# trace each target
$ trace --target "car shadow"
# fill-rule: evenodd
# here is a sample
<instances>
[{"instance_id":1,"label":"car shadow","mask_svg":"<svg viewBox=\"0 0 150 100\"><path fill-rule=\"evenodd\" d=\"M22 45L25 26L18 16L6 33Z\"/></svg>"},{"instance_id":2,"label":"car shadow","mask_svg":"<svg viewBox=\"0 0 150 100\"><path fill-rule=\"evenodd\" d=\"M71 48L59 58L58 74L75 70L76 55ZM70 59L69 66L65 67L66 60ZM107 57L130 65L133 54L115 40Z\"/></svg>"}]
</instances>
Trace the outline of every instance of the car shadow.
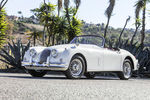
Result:
<instances>
[{"instance_id":1,"label":"car shadow","mask_svg":"<svg viewBox=\"0 0 150 100\"><path fill-rule=\"evenodd\" d=\"M24 76L20 75L22 76L14 75L0 75L0 77L14 78L25 79L42 79L40 80L44 79L55 80L121 80L119 78L111 77L106 77L96 76L96 78L90 79L88 79L83 76L82 78L78 79L67 79L65 76L61 75L57 76L59 75L54 75L52 76L48 75L44 77L36 77L28 76Z\"/></svg>"}]
</instances>

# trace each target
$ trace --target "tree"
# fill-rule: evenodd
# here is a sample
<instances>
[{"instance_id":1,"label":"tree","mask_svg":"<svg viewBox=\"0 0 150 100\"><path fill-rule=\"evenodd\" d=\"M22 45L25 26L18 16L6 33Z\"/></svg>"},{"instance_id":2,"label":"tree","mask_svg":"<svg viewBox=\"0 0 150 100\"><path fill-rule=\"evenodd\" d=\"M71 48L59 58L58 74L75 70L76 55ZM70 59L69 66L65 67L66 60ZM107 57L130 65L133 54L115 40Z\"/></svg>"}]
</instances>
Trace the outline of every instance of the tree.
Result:
<instances>
[{"instance_id":1,"label":"tree","mask_svg":"<svg viewBox=\"0 0 150 100\"><path fill-rule=\"evenodd\" d=\"M17 12L19 13L17 14L22 15L22 12L20 11Z\"/></svg>"},{"instance_id":2,"label":"tree","mask_svg":"<svg viewBox=\"0 0 150 100\"><path fill-rule=\"evenodd\" d=\"M21 16L19 17L20 21L24 21L24 19L22 11L18 11L18 14Z\"/></svg>"},{"instance_id":3,"label":"tree","mask_svg":"<svg viewBox=\"0 0 150 100\"><path fill-rule=\"evenodd\" d=\"M67 27L66 20L64 17L52 16L50 20L49 21L48 26L47 24L47 29L48 33L51 33L49 34L48 35L48 42L47 46L51 45L50 44L50 39L52 39L52 45L54 45L56 40L57 44L58 42L59 41L63 39L63 37L66 37L66 33L68 29Z\"/></svg>"},{"instance_id":4,"label":"tree","mask_svg":"<svg viewBox=\"0 0 150 100\"><path fill-rule=\"evenodd\" d=\"M76 35L81 34L81 29L80 29L82 24L80 23L82 22L75 17L79 8L80 4L81 4L81 0L74 0L75 6L76 4L75 8L71 7L69 7L70 1L69 0L65 0L64 3L65 12L65 16L67 19L69 25L68 26L69 30L68 28L68 42L70 42Z\"/></svg>"},{"instance_id":5,"label":"tree","mask_svg":"<svg viewBox=\"0 0 150 100\"><path fill-rule=\"evenodd\" d=\"M106 38L107 30L109 25L110 19L112 15L113 10L115 5L115 0L109 0L109 5L105 12L106 18L107 16L107 22L104 33L104 38Z\"/></svg>"},{"instance_id":6,"label":"tree","mask_svg":"<svg viewBox=\"0 0 150 100\"><path fill-rule=\"evenodd\" d=\"M43 34L43 45L45 45L46 39L45 40L46 34L46 28L49 35L52 34L50 33L52 32L48 31L47 27L48 29L49 20L51 20L51 16L53 16L54 15L55 5L48 3L47 4L44 0L44 4L40 4L42 5L38 8L34 8L36 9L31 10L34 14L40 21L40 23L44 25ZM49 37L51 36L48 36L48 38Z\"/></svg>"},{"instance_id":7,"label":"tree","mask_svg":"<svg viewBox=\"0 0 150 100\"><path fill-rule=\"evenodd\" d=\"M136 15L136 20L140 19L139 18L140 11L142 11L142 24L141 37L141 47L145 46L144 45L145 33L145 23L146 15L145 17L146 13L146 6L148 2L149 4L150 0L138 0L135 5L136 9L135 11Z\"/></svg>"},{"instance_id":8,"label":"tree","mask_svg":"<svg viewBox=\"0 0 150 100\"><path fill-rule=\"evenodd\" d=\"M29 39L33 38L33 43L34 47L36 44L36 40L41 38L42 36L42 32L41 31L37 31L34 27L33 30L33 32L29 33Z\"/></svg>"},{"instance_id":9,"label":"tree","mask_svg":"<svg viewBox=\"0 0 150 100\"><path fill-rule=\"evenodd\" d=\"M64 38L62 37L66 37L67 29L68 29L67 27L67 23L66 23L67 21L65 17L63 16L57 16L55 13L55 5L49 3L47 4L42 4L40 8L37 8L32 10L36 16L40 19L41 24L44 24L45 28L45 32L47 32L47 34L45 34L46 39L45 37L44 41L46 45L46 46L53 45L57 42L58 44L58 41L62 41L60 40ZM44 10L47 9L46 11Z\"/></svg>"}]
</instances>

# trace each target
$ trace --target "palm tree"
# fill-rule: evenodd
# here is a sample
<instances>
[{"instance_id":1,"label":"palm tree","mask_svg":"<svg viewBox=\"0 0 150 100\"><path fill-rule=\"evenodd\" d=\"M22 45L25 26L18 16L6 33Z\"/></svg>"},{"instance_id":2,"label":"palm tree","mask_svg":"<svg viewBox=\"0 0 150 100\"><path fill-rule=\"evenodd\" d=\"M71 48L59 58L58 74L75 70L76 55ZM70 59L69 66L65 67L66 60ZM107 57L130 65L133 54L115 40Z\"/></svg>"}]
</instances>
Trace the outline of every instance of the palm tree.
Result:
<instances>
[{"instance_id":1,"label":"palm tree","mask_svg":"<svg viewBox=\"0 0 150 100\"><path fill-rule=\"evenodd\" d=\"M136 9L135 11L136 15L136 20L140 18L139 17L140 11L142 11L142 24L141 37L141 47L145 46L144 45L145 33L145 23L146 15L145 17L146 13L146 6L148 2L149 4L150 0L138 0L135 5Z\"/></svg>"},{"instance_id":2,"label":"palm tree","mask_svg":"<svg viewBox=\"0 0 150 100\"><path fill-rule=\"evenodd\" d=\"M19 19L22 21L23 21L23 15L22 11L18 11L19 16L20 15Z\"/></svg>"},{"instance_id":3,"label":"palm tree","mask_svg":"<svg viewBox=\"0 0 150 100\"><path fill-rule=\"evenodd\" d=\"M107 31L110 20L110 19L112 15L113 10L115 5L115 0L109 0L109 5L105 12L105 14L107 18L107 22L104 33L104 38L106 38Z\"/></svg>"},{"instance_id":4,"label":"palm tree","mask_svg":"<svg viewBox=\"0 0 150 100\"><path fill-rule=\"evenodd\" d=\"M17 14L22 15L22 12L20 11L17 12L19 13Z\"/></svg>"},{"instance_id":5,"label":"palm tree","mask_svg":"<svg viewBox=\"0 0 150 100\"><path fill-rule=\"evenodd\" d=\"M39 40L42 36L42 32L41 31L37 31L34 27L33 29L33 32L29 34L29 39L33 38L33 44L35 47L36 43L36 41L39 37Z\"/></svg>"}]
</instances>

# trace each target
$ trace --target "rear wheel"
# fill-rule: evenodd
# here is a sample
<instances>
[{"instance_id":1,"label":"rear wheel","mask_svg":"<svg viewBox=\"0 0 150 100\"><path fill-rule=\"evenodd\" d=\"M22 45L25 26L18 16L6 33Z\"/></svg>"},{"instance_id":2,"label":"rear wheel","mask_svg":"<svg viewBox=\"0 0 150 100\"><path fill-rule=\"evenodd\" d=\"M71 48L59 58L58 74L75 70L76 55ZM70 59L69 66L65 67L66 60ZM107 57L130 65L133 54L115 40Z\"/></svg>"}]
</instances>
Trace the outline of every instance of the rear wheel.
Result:
<instances>
[{"instance_id":1,"label":"rear wheel","mask_svg":"<svg viewBox=\"0 0 150 100\"><path fill-rule=\"evenodd\" d=\"M118 77L123 80L128 80L132 75L132 64L130 60L129 59L125 59L124 63L123 64L123 71L118 73Z\"/></svg>"},{"instance_id":2,"label":"rear wheel","mask_svg":"<svg viewBox=\"0 0 150 100\"><path fill-rule=\"evenodd\" d=\"M81 77L85 71L85 64L84 60L81 56L75 55L72 59L69 66L68 70L65 72L66 77L70 79L77 79L81 78Z\"/></svg>"},{"instance_id":3,"label":"rear wheel","mask_svg":"<svg viewBox=\"0 0 150 100\"><path fill-rule=\"evenodd\" d=\"M93 72L88 72L84 74L86 77L86 78L91 79L93 79L94 78L96 74Z\"/></svg>"},{"instance_id":4,"label":"rear wheel","mask_svg":"<svg viewBox=\"0 0 150 100\"><path fill-rule=\"evenodd\" d=\"M42 76L46 75L47 71L41 70L43 71L30 70L28 70L28 72L31 76L36 77L44 77Z\"/></svg>"}]
</instances>

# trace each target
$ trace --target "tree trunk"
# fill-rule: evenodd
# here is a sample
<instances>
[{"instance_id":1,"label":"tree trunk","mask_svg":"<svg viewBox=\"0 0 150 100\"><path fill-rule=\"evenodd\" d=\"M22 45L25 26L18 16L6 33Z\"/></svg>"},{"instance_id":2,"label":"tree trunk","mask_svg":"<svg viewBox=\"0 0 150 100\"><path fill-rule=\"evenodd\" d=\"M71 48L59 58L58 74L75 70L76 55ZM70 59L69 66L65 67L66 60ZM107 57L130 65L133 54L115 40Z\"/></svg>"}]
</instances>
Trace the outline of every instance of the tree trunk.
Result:
<instances>
[{"instance_id":1,"label":"tree trunk","mask_svg":"<svg viewBox=\"0 0 150 100\"><path fill-rule=\"evenodd\" d=\"M137 28L136 29L131 39L130 45L134 44L133 43L133 41L137 33L138 29L140 25L139 25L135 27Z\"/></svg>"},{"instance_id":2,"label":"tree trunk","mask_svg":"<svg viewBox=\"0 0 150 100\"><path fill-rule=\"evenodd\" d=\"M50 26L48 27L47 25L48 37L48 41L47 45L49 46L51 42L50 43L51 39L51 33L50 29L51 31Z\"/></svg>"},{"instance_id":3,"label":"tree trunk","mask_svg":"<svg viewBox=\"0 0 150 100\"><path fill-rule=\"evenodd\" d=\"M52 45L55 45L55 34L53 34L52 39Z\"/></svg>"},{"instance_id":4,"label":"tree trunk","mask_svg":"<svg viewBox=\"0 0 150 100\"><path fill-rule=\"evenodd\" d=\"M104 38L106 39L107 32L109 23L110 22L110 18L108 18L107 22L104 33Z\"/></svg>"},{"instance_id":5,"label":"tree trunk","mask_svg":"<svg viewBox=\"0 0 150 100\"><path fill-rule=\"evenodd\" d=\"M130 20L130 16L129 18L127 18L123 29L122 30L120 34L118 44L119 42L118 47L120 44L122 35L126 27L129 20Z\"/></svg>"},{"instance_id":6,"label":"tree trunk","mask_svg":"<svg viewBox=\"0 0 150 100\"><path fill-rule=\"evenodd\" d=\"M69 31L68 43L69 43L73 40L76 35L74 33L70 32Z\"/></svg>"},{"instance_id":7,"label":"tree trunk","mask_svg":"<svg viewBox=\"0 0 150 100\"><path fill-rule=\"evenodd\" d=\"M145 3L144 1L145 5L143 9L143 13L142 24L141 37L141 47L144 47L144 43L145 35L145 20L146 16L145 18L146 10L146 1Z\"/></svg>"},{"instance_id":8,"label":"tree trunk","mask_svg":"<svg viewBox=\"0 0 150 100\"><path fill-rule=\"evenodd\" d=\"M42 43L43 41L43 46L45 46L45 30L46 26L44 24L43 34L43 38Z\"/></svg>"},{"instance_id":9,"label":"tree trunk","mask_svg":"<svg viewBox=\"0 0 150 100\"><path fill-rule=\"evenodd\" d=\"M49 46L51 42L51 35L49 35L48 40L48 44L47 45Z\"/></svg>"}]
</instances>

